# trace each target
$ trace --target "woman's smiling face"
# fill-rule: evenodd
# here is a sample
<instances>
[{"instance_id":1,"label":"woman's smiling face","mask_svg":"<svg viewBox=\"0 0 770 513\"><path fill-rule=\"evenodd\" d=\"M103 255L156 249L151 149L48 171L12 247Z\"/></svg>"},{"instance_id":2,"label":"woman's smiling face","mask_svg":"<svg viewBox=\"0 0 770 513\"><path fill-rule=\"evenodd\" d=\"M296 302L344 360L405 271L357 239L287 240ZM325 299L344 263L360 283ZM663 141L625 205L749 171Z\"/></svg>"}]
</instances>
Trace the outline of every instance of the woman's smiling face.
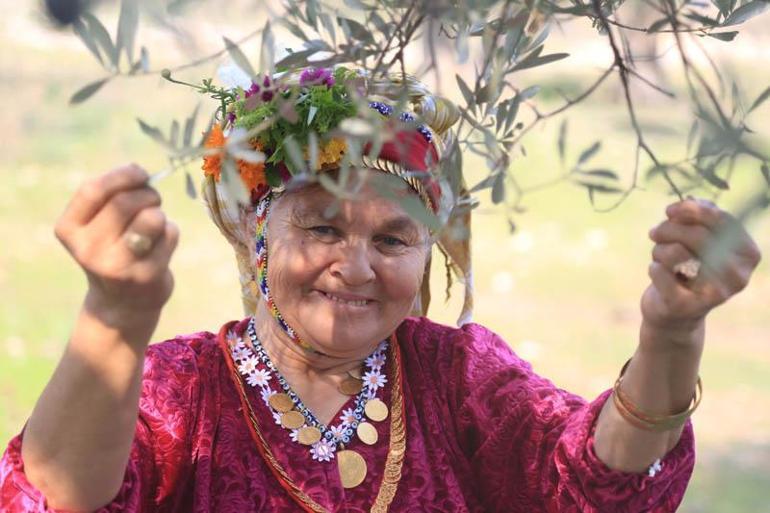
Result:
<instances>
[{"instance_id":1,"label":"woman's smiling face","mask_svg":"<svg viewBox=\"0 0 770 513\"><path fill-rule=\"evenodd\" d=\"M430 246L428 229L410 217L397 203L383 198L368 186L364 187L354 200L339 200L317 184L278 197L273 201L267 225L268 261L268 282L274 302L289 325L316 349L330 356L346 357L371 350L378 342L389 336L410 312L421 285ZM327 214L336 209L335 216Z\"/></svg>"}]
</instances>

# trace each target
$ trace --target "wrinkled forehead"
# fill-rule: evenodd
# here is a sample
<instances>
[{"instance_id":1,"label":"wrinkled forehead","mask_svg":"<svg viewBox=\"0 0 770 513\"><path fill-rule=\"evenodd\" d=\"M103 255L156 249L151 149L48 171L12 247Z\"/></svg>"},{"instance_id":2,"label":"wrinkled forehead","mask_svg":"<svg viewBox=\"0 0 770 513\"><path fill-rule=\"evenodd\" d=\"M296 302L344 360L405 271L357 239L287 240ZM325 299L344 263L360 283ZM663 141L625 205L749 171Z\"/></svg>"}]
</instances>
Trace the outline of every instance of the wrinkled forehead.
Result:
<instances>
[{"instance_id":1,"label":"wrinkled forehead","mask_svg":"<svg viewBox=\"0 0 770 513\"><path fill-rule=\"evenodd\" d=\"M366 182L352 197L340 198L317 183L283 192L277 199L273 209L278 215L297 222L335 222L349 225L370 226L374 228L403 231L413 231L421 235L428 235L428 228L410 216L399 203L398 196L416 194L407 187L396 192L397 197L392 199L384 197L376 188L376 184Z\"/></svg>"}]
</instances>

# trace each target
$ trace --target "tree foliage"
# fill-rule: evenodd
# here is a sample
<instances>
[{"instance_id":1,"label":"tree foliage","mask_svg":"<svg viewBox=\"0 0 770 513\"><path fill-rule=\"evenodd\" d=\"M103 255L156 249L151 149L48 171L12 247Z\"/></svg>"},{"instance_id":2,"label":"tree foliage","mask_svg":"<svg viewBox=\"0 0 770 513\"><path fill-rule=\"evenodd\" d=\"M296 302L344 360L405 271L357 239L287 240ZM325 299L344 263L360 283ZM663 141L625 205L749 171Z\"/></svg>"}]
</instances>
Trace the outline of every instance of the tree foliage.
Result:
<instances>
[{"instance_id":1,"label":"tree foliage","mask_svg":"<svg viewBox=\"0 0 770 513\"><path fill-rule=\"evenodd\" d=\"M769 186L748 200L740 215L744 217L770 204L770 159L754 140L750 123L757 108L770 98L770 88L748 103L735 83L729 89L719 68L711 79L692 61L690 41L711 37L728 44L740 34L741 24L769 9L769 0L645 0L644 5L655 18L648 26L624 25L616 14L624 0L345 0L341 2L314 0L282 0L282 13L272 23L283 27L300 42L285 55L276 59L274 33L271 22L236 42L224 37L223 49L213 54L160 72L164 78L177 82L173 73L226 55L249 76L309 65L320 67L344 64L365 68L371 76L407 71L420 76L432 73L449 86L456 86L463 99L457 136L441 166L442 181L458 208L470 208L476 203L468 196L489 189L493 203L504 203L516 213L528 189L522 188L511 168L515 158L524 153L524 137L537 125L561 115L590 96L608 80L619 80L628 118L637 142L632 169L612 170L590 165L603 146L600 140L581 150L578 158L557 181L567 180L585 189L596 210L612 210L637 188L640 180L664 180L670 192L680 198L695 191L716 194L728 188L737 159L752 159ZM544 48L553 25L584 19L596 29L596 36L612 50L613 60L587 89L564 100L559 107L544 113L537 104L539 85L526 84L526 71L571 57L566 53L548 53ZM116 77L159 73L149 69L149 50L135 40L142 9L149 9L138 0L122 0L115 39L93 13L85 12L72 25L75 34L106 71L72 95L71 104L84 102ZM649 131L638 120L631 82L642 81L661 93L689 102L693 116L684 158L673 161L663 159L649 140ZM686 86L683 91L667 91L637 70L628 36L632 32L646 33L648 37L671 37ZM169 149L171 171L203 154L201 142L192 139L196 112L182 123L173 120L168 135L140 120L140 129ZM462 151L480 155L488 168L487 176L464 191L460 173ZM477 72L472 76L455 76L452 84L443 72L437 49L451 47L458 63L472 61ZM413 45L422 45L427 56L420 70L406 70L404 52ZM263 37L257 68L238 45L257 36ZM570 137L566 118L561 125L556 148L563 163ZM185 4L192 0L175 0L167 3L165 16L183 16ZM226 94L209 79L198 85L188 83L206 95ZM622 175L631 175L630 184L623 185ZM521 116L526 108L532 115Z\"/></svg>"}]
</instances>

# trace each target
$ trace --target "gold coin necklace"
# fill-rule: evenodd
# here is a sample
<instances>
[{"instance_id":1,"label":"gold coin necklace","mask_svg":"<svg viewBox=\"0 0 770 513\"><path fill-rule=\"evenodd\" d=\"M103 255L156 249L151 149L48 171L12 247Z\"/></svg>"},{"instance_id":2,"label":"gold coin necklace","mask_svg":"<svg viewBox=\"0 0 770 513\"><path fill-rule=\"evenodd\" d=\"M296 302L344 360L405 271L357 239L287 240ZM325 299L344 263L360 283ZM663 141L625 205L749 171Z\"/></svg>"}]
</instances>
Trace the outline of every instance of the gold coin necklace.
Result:
<instances>
[{"instance_id":1,"label":"gold coin necklace","mask_svg":"<svg viewBox=\"0 0 770 513\"><path fill-rule=\"evenodd\" d=\"M337 388L345 395L355 396L353 407L344 409L336 423L328 425L321 423L303 403L270 359L257 337L253 317L246 330L251 341L251 347L241 339L230 345L231 354L239 373L250 386L260 389L262 399L270 409L276 422L289 431L290 440L308 446L312 459L321 462L329 462L336 458L341 481L344 488L352 488L364 482L368 471L366 461L358 452L346 447L356 437L367 445L375 445L379 438L377 429L371 422L381 422L389 416L388 408L383 401L377 398L378 392L388 382L385 373L388 340L381 342L375 351L366 359L362 368L350 371ZM271 383L276 383L280 389L274 390Z\"/></svg>"}]
</instances>

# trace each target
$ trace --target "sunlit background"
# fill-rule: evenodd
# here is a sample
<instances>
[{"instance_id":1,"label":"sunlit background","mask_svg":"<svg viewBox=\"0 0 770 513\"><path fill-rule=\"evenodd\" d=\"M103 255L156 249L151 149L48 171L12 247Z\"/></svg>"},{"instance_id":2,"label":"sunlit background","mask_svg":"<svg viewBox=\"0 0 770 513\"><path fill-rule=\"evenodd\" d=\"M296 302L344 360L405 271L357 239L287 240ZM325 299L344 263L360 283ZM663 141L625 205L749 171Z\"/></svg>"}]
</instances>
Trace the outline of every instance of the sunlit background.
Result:
<instances>
[{"instance_id":1,"label":"sunlit background","mask_svg":"<svg viewBox=\"0 0 770 513\"><path fill-rule=\"evenodd\" d=\"M0 439L3 443L20 430L61 354L86 289L82 274L53 236L52 226L71 194L83 180L124 162L137 162L152 172L166 167L164 150L139 131L136 117L167 129L172 119L184 120L201 100L203 112L214 107L192 91L163 81L158 75L115 78L85 104L70 108L68 98L80 87L103 76L103 70L79 40L68 31L56 31L26 2L0 3L0 121L3 143L0 164ZM535 188L523 200L526 211L512 215L517 229L511 234L506 214L483 194L481 207L474 213L473 236L476 300L475 320L500 333L518 354L561 387L590 398L611 386L619 369L635 348L640 321L639 300L646 285L651 246L647 231L663 219L663 208L673 200L662 182L645 183L613 212L594 213L584 189L563 181L541 188L563 174L583 150L596 140L604 141L592 167L615 169L630 184L635 146L616 76L582 104L563 114L568 120L566 164L561 163L555 147L561 117L537 127L525 140L526 157L517 149L512 169L524 188ZM709 316L706 349L702 370L706 397L693 419L697 441L697 467L681 512L770 512L770 263L770 212L766 211L747 226L766 256L748 289ZM208 218L200 201L187 198L182 172L160 183L166 213L181 226L181 243L172 263L177 285L154 338L159 341L181 333L216 329L227 320L243 317L235 263L231 249ZM263 24L270 8L254 1L196 1L175 22L189 34L181 36L157 21L142 18L137 41L148 46L152 70L183 64L222 49L221 35L237 40ZM585 24L575 23L553 28L547 52L569 51L571 57L535 71L517 74L518 86L542 85L535 102L546 111L562 104L557 89L573 96L597 78L612 58L604 40ZM699 41L740 86L749 104L770 82L769 13L750 22L732 44L705 37ZM684 157L686 134L693 118L684 99L669 100L642 85L634 88L642 122L661 155ZM764 181L758 167L737 162L731 189L717 198L721 207L733 211ZM452 299L444 303L444 273L440 255L434 255L432 319L451 324L459 313L460 287L452 286ZM681 92L681 73L668 41L662 37L653 51L661 57L658 67L642 66L658 82ZM473 70L451 67L451 53L442 58L440 91L459 100L454 74ZM220 58L181 73L192 81L215 74ZM485 164L466 154L465 171L471 185L484 176ZM753 114L751 128L768 135L769 102ZM109 1L96 12L114 35L117 13ZM258 38L242 46L258 63ZM411 53L408 63L418 69L423 54ZM596 197L597 208L610 205L615 197ZM278 47L293 43L278 31ZM195 164L189 170L197 183L200 171ZM209 112L199 118L199 132ZM425 78L436 88L434 74Z\"/></svg>"}]
</instances>

